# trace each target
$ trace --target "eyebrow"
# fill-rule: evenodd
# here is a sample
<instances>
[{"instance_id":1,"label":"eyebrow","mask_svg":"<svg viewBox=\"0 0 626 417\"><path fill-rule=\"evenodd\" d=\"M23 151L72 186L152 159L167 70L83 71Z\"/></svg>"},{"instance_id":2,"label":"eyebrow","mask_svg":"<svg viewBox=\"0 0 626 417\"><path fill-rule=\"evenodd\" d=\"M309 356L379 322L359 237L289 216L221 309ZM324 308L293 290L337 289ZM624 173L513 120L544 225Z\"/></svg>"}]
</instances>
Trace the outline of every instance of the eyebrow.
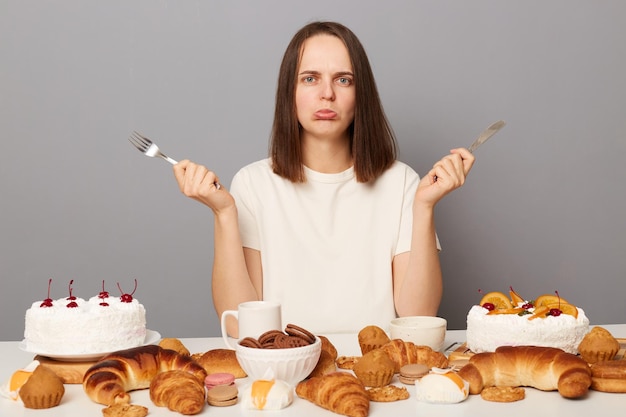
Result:
<instances>
[{"instance_id":1,"label":"eyebrow","mask_svg":"<svg viewBox=\"0 0 626 417\"><path fill-rule=\"evenodd\" d=\"M340 71L333 74L335 76L352 76L353 78L354 74L350 71ZM312 70L307 70L300 72L299 75L309 75L307 74L313 75L317 75L322 74L318 71Z\"/></svg>"}]
</instances>

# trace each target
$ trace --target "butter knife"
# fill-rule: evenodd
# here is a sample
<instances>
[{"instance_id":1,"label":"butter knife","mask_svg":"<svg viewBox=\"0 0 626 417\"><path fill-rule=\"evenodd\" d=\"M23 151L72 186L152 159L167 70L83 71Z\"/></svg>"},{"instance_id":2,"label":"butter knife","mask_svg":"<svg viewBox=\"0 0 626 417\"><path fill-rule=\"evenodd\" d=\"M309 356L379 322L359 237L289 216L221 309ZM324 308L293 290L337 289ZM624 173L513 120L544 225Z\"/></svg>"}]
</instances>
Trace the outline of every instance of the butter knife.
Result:
<instances>
[{"instance_id":1,"label":"butter knife","mask_svg":"<svg viewBox=\"0 0 626 417\"><path fill-rule=\"evenodd\" d=\"M506 124L503 120L499 120L488 127L484 130L472 144L468 148L469 152L473 153L476 149L490 138L502 128Z\"/></svg>"}]
</instances>

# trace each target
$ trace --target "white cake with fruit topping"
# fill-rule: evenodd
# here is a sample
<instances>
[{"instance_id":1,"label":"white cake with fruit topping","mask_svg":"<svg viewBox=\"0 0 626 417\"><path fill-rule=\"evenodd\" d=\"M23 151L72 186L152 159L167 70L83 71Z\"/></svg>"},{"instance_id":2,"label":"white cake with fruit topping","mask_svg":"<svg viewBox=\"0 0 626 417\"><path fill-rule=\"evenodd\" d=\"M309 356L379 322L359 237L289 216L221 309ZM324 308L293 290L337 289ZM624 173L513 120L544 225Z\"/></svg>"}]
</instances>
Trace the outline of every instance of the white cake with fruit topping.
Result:
<instances>
[{"instance_id":1,"label":"white cake with fruit topping","mask_svg":"<svg viewBox=\"0 0 626 417\"><path fill-rule=\"evenodd\" d=\"M130 294L124 293L119 297L111 296L105 290L87 300L73 296L70 283L70 297L54 300L50 299L34 302L25 314L24 350L42 355L65 356L105 353L142 345L146 337L146 312L144 306Z\"/></svg>"},{"instance_id":2,"label":"white cake with fruit topping","mask_svg":"<svg viewBox=\"0 0 626 417\"><path fill-rule=\"evenodd\" d=\"M493 292L485 295L479 304L472 306L467 316L467 329L466 334L467 346L473 353L492 352L499 346L522 346L526 345L556 347L573 354L578 354L578 346L584 337L589 331L589 320L582 309L575 306L557 296L547 294L537 298L534 302L523 299L511 289L511 301L503 293Z\"/></svg>"}]
</instances>

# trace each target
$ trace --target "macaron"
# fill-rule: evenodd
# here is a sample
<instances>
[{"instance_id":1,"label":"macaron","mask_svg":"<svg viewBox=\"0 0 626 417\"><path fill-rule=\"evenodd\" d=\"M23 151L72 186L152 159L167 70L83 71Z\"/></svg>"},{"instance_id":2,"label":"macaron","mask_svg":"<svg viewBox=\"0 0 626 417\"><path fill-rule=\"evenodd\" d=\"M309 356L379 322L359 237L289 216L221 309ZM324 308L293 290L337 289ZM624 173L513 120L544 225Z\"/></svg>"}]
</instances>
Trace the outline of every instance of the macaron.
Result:
<instances>
[{"instance_id":1,"label":"macaron","mask_svg":"<svg viewBox=\"0 0 626 417\"><path fill-rule=\"evenodd\" d=\"M219 385L212 388L207 391L207 404L214 406L230 406L236 404L238 400L238 390L235 384L229 385Z\"/></svg>"},{"instance_id":2,"label":"macaron","mask_svg":"<svg viewBox=\"0 0 626 417\"><path fill-rule=\"evenodd\" d=\"M403 383L409 385L414 385L416 380L421 378L425 375L429 373L429 367L423 364L410 364L400 367L399 380Z\"/></svg>"},{"instance_id":3,"label":"macaron","mask_svg":"<svg viewBox=\"0 0 626 417\"><path fill-rule=\"evenodd\" d=\"M228 373L213 373L208 375L205 379L205 385L207 389L211 389L218 386L225 385L230 385L234 384L235 378L234 374Z\"/></svg>"}]
</instances>

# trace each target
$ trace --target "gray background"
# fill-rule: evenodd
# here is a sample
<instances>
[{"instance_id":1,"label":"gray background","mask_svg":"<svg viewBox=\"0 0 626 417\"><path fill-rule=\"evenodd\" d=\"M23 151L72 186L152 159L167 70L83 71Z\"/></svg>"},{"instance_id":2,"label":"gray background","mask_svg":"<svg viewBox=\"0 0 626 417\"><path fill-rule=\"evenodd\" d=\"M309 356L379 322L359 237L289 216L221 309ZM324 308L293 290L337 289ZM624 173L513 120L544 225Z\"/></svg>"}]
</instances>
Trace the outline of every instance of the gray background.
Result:
<instances>
[{"instance_id":1,"label":"gray background","mask_svg":"<svg viewBox=\"0 0 626 417\"><path fill-rule=\"evenodd\" d=\"M495 120L504 119L508 125L477 153L477 163L466 186L441 202L436 212L446 290L439 314L448 319L450 328L464 328L467 309L479 300L478 289L507 291L510 284L528 298L555 291L585 309L593 323L614 323L626 320L626 201L624 168L626 119L626 1L460 1L165 1L44 1L0 0L0 294L1 340L22 340L24 312L34 300L45 299L48 278L53 277L52 298L66 296L69 280L74 279L75 295L87 297L97 293L104 278L108 290L117 295L116 282L129 292L136 277L140 284L135 294L148 309L148 327L171 337L219 335L219 325L211 303L212 213L179 193L168 163L143 157L126 140L133 129L155 139L171 157L193 159L211 166L227 185L239 167L266 156L279 61L290 38L303 24L316 19L339 20L353 29L368 50L386 110L399 139L401 158L422 174L452 147L467 146L481 130Z\"/></svg>"}]
</instances>

